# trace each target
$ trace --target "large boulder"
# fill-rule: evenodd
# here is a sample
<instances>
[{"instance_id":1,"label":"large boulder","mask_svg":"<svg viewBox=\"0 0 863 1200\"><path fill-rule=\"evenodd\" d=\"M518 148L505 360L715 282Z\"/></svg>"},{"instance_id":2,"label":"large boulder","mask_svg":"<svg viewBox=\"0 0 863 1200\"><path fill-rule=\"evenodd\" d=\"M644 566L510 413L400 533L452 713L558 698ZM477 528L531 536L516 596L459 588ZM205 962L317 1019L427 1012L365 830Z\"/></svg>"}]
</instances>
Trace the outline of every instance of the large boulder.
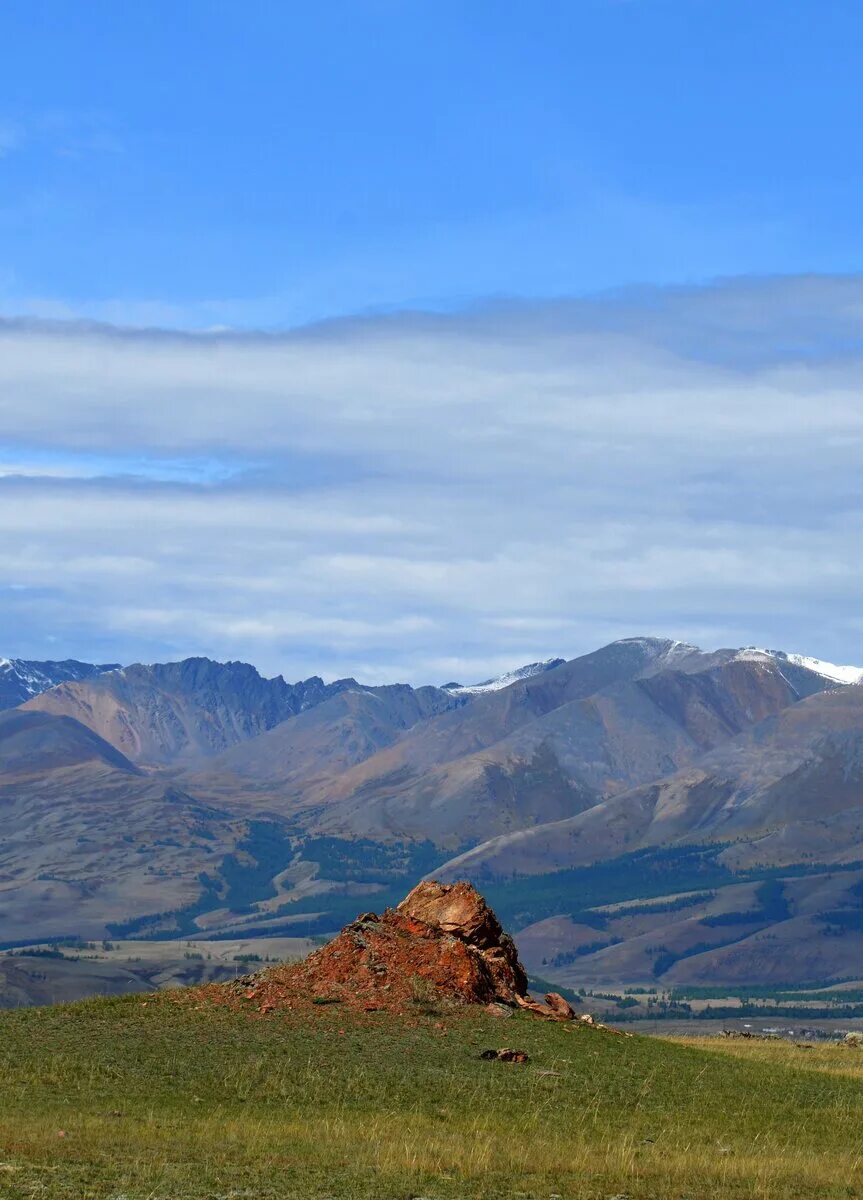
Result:
<instances>
[{"instance_id":1,"label":"large boulder","mask_svg":"<svg viewBox=\"0 0 863 1200\"><path fill-rule=\"evenodd\" d=\"M462 882L447 885L434 881L422 881L398 906L396 911L463 943L482 961L496 993L488 999L514 1003L527 993L528 980L512 938L504 932L494 912L471 884Z\"/></svg>"},{"instance_id":2,"label":"large boulder","mask_svg":"<svg viewBox=\"0 0 863 1200\"><path fill-rule=\"evenodd\" d=\"M417 885L397 907L398 912L422 921L479 948L491 948L499 944L503 931L496 915L472 885L465 882L444 884L429 879Z\"/></svg>"}]
</instances>

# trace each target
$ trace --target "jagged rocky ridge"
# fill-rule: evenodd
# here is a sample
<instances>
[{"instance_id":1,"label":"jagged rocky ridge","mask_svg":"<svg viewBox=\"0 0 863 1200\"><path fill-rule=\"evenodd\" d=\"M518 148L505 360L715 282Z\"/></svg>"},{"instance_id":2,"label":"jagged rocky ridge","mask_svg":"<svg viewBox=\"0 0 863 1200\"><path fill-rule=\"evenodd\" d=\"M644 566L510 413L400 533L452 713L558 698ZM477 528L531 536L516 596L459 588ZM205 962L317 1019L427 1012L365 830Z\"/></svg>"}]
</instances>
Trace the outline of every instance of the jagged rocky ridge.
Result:
<instances>
[{"instance_id":1,"label":"jagged rocky ridge","mask_svg":"<svg viewBox=\"0 0 863 1200\"><path fill-rule=\"evenodd\" d=\"M93 730L130 759L148 766L193 765L267 732L343 693L405 693L419 697L418 716L454 706L460 702L439 689L363 688L353 679L342 679L326 684L317 676L290 685L281 677L263 678L253 666L241 662L217 663L205 658L191 658L179 662L147 665L137 664L83 681L65 682L29 700L27 708L76 719Z\"/></svg>"},{"instance_id":2,"label":"jagged rocky ridge","mask_svg":"<svg viewBox=\"0 0 863 1200\"><path fill-rule=\"evenodd\" d=\"M15 707L61 683L92 679L105 672L116 669L120 664L91 664L75 660L45 661L0 658L0 710Z\"/></svg>"}]
</instances>

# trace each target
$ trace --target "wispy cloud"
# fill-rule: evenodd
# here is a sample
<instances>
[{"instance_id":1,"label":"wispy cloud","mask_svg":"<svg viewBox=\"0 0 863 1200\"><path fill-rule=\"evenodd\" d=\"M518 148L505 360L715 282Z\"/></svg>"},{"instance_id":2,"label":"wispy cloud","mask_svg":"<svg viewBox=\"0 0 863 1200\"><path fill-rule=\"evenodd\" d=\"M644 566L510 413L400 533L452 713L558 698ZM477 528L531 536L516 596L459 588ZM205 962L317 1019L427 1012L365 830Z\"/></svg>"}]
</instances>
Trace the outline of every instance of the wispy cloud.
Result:
<instances>
[{"instance_id":1,"label":"wispy cloud","mask_svg":"<svg viewBox=\"0 0 863 1200\"><path fill-rule=\"evenodd\" d=\"M707 288L629 292L583 301L485 306L455 315L413 314L333 322L283 335L185 334L133 331L78 322L10 321L0 324L0 401L7 452L0 455L0 612L6 632L3 652L47 653L49 635L70 653L152 658L190 652L249 658L267 669L424 680L470 672L479 676L523 659L575 653L610 637L649 630L711 641L768 641L852 662L858 653L853 616L863 579L857 548L863 528L863 279L815 277L731 282Z\"/></svg>"}]
</instances>

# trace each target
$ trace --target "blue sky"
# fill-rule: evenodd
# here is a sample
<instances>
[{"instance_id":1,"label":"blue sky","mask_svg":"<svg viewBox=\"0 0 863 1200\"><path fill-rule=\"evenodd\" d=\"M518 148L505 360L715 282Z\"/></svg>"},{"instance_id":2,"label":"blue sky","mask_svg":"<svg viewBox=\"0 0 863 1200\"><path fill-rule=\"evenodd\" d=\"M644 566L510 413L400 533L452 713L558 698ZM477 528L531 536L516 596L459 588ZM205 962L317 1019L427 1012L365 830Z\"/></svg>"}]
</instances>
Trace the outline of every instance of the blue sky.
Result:
<instances>
[{"instance_id":1,"label":"blue sky","mask_svg":"<svg viewBox=\"0 0 863 1200\"><path fill-rule=\"evenodd\" d=\"M859 622L863 365L861 74L863 7L826 0L571 0L567 3L268 3L6 0L0 21L0 654L163 659L191 652L250 659L268 671L418 680L478 677L530 657L576 653L617 635L660 632L713 644L763 642L843 660L863 659Z\"/></svg>"},{"instance_id":2,"label":"blue sky","mask_svg":"<svg viewBox=\"0 0 863 1200\"><path fill-rule=\"evenodd\" d=\"M848 271L860 265L859 198L863 174L859 48L863 39L863 9L844 0L568 0L564 3L407 3L402 0L333 0L325 5L198 0L134 5L7 0L2 9L0 295L5 312L72 313L193 326L221 323L269 327L384 306L449 306L492 295L541 297L584 293L639 282L693 282L753 272Z\"/></svg>"}]
</instances>

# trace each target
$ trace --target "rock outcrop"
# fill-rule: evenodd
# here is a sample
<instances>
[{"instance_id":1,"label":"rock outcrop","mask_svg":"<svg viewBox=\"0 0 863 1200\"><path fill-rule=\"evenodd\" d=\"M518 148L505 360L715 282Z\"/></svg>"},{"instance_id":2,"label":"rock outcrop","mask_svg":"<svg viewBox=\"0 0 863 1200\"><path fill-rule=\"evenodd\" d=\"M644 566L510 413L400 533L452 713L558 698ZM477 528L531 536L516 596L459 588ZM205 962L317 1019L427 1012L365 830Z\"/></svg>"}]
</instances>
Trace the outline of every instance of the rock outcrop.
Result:
<instances>
[{"instance_id":1,"label":"rock outcrop","mask_svg":"<svg viewBox=\"0 0 863 1200\"><path fill-rule=\"evenodd\" d=\"M453 939L465 948L469 956L476 959L480 975L483 979L482 994L475 997L478 1002L500 1001L515 1004L527 994L527 977L511 937L504 932L496 916L480 894L468 883L442 884L435 881L424 881L415 887L395 910L396 914L434 932L438 940Z\"/></svg>"},{"instance_id":2,"label":"rock outcrop","mask_svg":"<svg viewBox=\"0 0 863 1200\"><path fill-rule=\"evenodd\" d=\"M427 880L419 884L397 907L378 914L364 912L335 938L300 963L272 969L233 984L233 997L253 1002L256 1010L266 1012L303 1003L341 1003L367 1010L403 1011L436 1003L498 1005L523 1008L550 1019L571 1020L575 1013L563 997L551 993L541 1005L528 995L528 981L513 942L481 895L467 882L447 885Z\"/></svg>"}]
</instances>

